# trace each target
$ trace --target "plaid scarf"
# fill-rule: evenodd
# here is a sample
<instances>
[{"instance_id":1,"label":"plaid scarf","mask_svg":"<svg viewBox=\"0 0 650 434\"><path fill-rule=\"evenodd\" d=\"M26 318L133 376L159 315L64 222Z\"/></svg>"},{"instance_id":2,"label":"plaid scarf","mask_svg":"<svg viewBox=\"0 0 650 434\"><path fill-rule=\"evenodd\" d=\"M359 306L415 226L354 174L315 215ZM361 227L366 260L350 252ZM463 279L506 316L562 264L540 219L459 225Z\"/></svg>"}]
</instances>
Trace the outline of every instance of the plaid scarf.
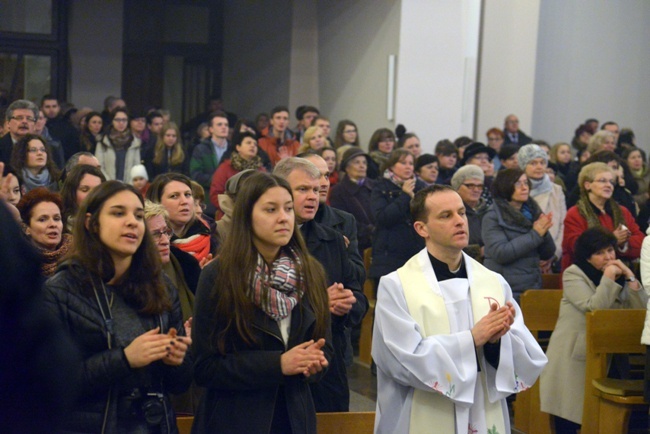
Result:
<instances>
[{"instance_id":1,"label":"plaid scarf","mask_svg":"<svg viewBox=\"0 0 650 434\"><path fill-rule=\"evenodd\" d=\"M257 266L251 282L252 298L254 304L264 311L272 319L279 321L289 316L292 310L298 303L303 294L302 290L298 288L299 277L297 269L300 268L300 261L293 250L289 248L290 256L281 250L280 256L274 261L270 270L263 258L258 254Z\"/></svg>"}]
</instances>

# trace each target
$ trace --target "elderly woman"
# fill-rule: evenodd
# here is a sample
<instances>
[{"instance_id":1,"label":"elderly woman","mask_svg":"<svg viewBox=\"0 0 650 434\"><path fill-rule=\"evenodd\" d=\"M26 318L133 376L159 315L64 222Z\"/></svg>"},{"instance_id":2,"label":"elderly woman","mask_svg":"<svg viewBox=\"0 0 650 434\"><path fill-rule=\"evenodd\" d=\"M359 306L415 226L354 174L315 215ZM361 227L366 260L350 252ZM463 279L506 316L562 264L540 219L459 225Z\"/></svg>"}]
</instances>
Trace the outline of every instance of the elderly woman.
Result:
<instances>
[{"instance_id":1,"label":"elderly woman","mask_svg":"<svg viewBox=\"0 0 650 434\"><path fill-rule=\"evenodd\" d=\"M382 176L373 187L371 197L371 209L376 225L376 230L372 246L372 264L369 271L369 277L376 280L400 267L424 246L423 239L415 232L410 211L410 202L416 192L426 186L414 176L414 161L413 156L410 152L403 149L396 149L386 163L386 169Z\"/></svg>"},{"instance_id":2,"label":"elderly woman","mask_svg":"<svg viewBox=\"0 0 650 434\"><path fill-rule=\"evenodd\" d=\"M484 265L491 270L500 273L510 285L517 300L526 289L541 288L542 283L540 261L547 261L554 256L555 246L549 231L555 217L551 214L544 214L530 194L531 185L525 173L520 169L506 169L499 172L492 186L494 201L482 220L482 237L485 244L484 251L485 256Z\"/></svg>"},{"instance_id":3,"label":"elderly woman","mask_svg":"<svg viewBox=\"0 0 650 434\"><path fill-rule=\"evenodd\" d=\"M33 134L26 134L13 147L11 158L11 166L23 178L24 188L26 192L39 187L45 187L52 191L58 191L58 181L60 174L52 157L52 150L43 137Z\"/></svg>"},{"instance_id":4,"label":"elderly woman","mask_svg":"<svg viewBox=\"0 0 650 434\"><path fill-rule=\"evenodd\" d=\"M97 144L95 154L108 180L117 180L128 182L131 169L134 165L140 164L141 160L141 142L139 138L135 137L129 126L129 115L127 109L123 107L117 107L111 114L111 123L108 131Z\"/></svg>"},{"instance_id":5,"label":"elderly woman","mask_svg":"<svg viewBox=\"0 0 650 434\"><path fill-rule=\"evenodd\" d=\"M344 153L341 163L341 171L346 174L341 181L330 190L330 206L348 212L356 218L359 252L362 256L365 249L371 247L375 226L375 222L371 206L371 196L375 181L367 178L368 156L361 148L352 147Z\"/></svg>"},{"instance_id":6,"label":"elderly woman","mask_svg":"<svg viewBox=\"0 0 650 434\"><path fill-rule=\"evenodd\" d=\"M614 172L606 163L596 162L585 165L581 170L578 179L578 185L580 189L580 198L575 206L570 208L565 219L564 235L563 239L562 270L566 269L573 263L574 247L577 238L587 229L593 227L603 227L613 232L617 239L616 251L618 256L631 260L639 258L644 235L640 230L632 215L627 208L618 204L613 198L616 176Z\"/></svg>"},{"instance_id":7,"label":"elderly woman","mask_svg":"<svg viewBox=\"0 0 650 434\"><path fill-rule=\"evenodd\" d=\"M585 314L598 309L645 308L648 298L640 283L636 280L633 272L622 262L616 259L617 237L608 230L601 227L591 227L579 236L575 244L574 263L563 272L563 293L558 320L547 350L548 364L542 373L540 381L540 395L542 411L555 415L557 432L575 432L581 423L583 410L585 367Z\"/></svg>"},{"instance_id":8,"label":"elderly woman","mask_svg":"<svg viewBox=\"0 0 650 434\"><path fill-rule=\"evenodd\" d=\"M564 230L564 221L567 212L566 205L566 199L561 187L552 182L546 170L548 165L548 155L542 148L535 144L529 144L524 146L519 150L517 158L519 166L525 173L531 184L530 196L535 200L544 214L553 214L553 224L549 231L556 247L554 260L544 261L541 265L543 273L551 273L552 261L561 259L562 249L562 241Z\"/></svg>"},{"instance_id":9,"label":"elderly woman","mask_svg":"<svg viewBox=\"0 0 650 434\"><path fill-rule=\"evenodd\" d=\"M173 231L172 244L185 252L190 254L203 266L211 260L216 251L218 244L217 236L210 230L209 225L202 220L197 218L195 212L191 180L187 176L176 173L167 173L155 178L147 192L146 199L163 205L169 213L169 223Z\"/></svg>"},{"instance_id":10,"label":"elderly woman","mask_svg":"<svg viewBox=\"0 0 650 434\"><path fill-rule=\"evenodd\" d=\"M212 178L210 193L210 200L215 207L219 210L219 204L218 195L225 193L225 186L228 179L243 170L250 169L261 171L265 171L261 157L258 154L258 148L256 136L249 132L239 133L237 140L234 144L234 149L230 156L230 159L224 161L217 169Z\"/></svg>"},{"instance_id":11,"label":"elderly woman","mask_svg":"<svg viewBox=\"0 0 650 434\"><path fill-rule=\"evenodd\" d=\"M484 215L487 210L487 206L482 196L485 176L482 169L475 165L462 166L452 177L451 184L452 188L460 195L466 210L466 215L468 220L469 234L469 243L467 247L463 249L470 256L477 260L482 261L483 257L482 220Z\"/></svg>"},{"instance_id":12,"label":"elderly woman","mask_svg":"<svg viewBox=\"0 0 650 434\"><path fill-rule=\"evenodd\" d=\"M63 223L61 211L62 207L62 201L60 195L52 192L45 188L41 187L32 190L23 196L17 206L24 224L26 234L41 255L42 261L41 268L44 276L48 277L53 275L59 261L70 249L72 239L69 234L63 234Z\"/></svg>"},{"instance_id":13,"label":"elderly woman","mask_svg":"<svg viewBox=\"0 0 650 434\"><path fill-rule=\"evenodd\" d=\"M600 130L591 137L588 144L587 149L592 156L597 152L602 150L614 152L616 149L616 136L612 132L605 130Z\"/></svg>"}]
</instances>

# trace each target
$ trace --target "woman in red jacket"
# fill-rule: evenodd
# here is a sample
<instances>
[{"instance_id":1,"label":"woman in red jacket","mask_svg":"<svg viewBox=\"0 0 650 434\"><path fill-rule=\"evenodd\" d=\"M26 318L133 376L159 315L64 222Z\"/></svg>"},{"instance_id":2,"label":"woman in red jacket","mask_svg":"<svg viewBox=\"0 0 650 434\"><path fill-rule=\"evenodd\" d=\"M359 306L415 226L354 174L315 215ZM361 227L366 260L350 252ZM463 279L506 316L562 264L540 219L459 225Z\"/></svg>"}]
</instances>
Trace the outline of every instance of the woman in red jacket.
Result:
<instances>
[{"instance_id":1,"label":"woman in red jacket","mask_svg":"<svg viewBox=\"0 0 650 434\"><path fill-rule=\"evenodd\" d=\"M631 260L639 258L644 235L640 230L631 213L625 208L616 203L612 197L616 180L616 174L605 163L595 162L582 167L578 179L578 183L580 190L580 198L575 206L568 210L564 227L562 266L563 271L573 263L574 246L578 237L588 228L601 226L613 232L617 239L617 256Z\"/></svg>"}]
</instances>

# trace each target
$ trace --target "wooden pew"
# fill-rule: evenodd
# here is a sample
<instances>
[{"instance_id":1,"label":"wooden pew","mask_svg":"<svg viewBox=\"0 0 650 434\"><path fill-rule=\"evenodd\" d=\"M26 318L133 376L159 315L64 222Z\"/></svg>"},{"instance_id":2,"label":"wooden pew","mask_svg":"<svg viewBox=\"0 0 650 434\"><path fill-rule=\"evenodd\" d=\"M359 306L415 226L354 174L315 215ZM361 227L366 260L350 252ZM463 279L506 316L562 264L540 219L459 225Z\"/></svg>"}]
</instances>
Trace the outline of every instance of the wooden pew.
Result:
<instances>
[{"instance_id":1,"label":"wooden pew","mask_svg":"<svg viewBox=\"0 0 650 434\"><path fill-rule=\"evenodd\" d=\"M538 341L544 350L548 344L548 339L540 342L539 331L553 331L559 315L560 302L562 298L562 290L556 289L532 289L525 292L521 295L520 304L525 324ZM518 394L514 403L514 427L522 432L530 434L551 434L551 419L549 414L540 411L539 379L531 388Z\"/></svg>"},{"instance_id":2,"label":"wooden pew","mask_svg":"<svg viewBox=\"0 0 650 434\"><path fill-rule=\"evenodd\" d=\"M359 362L368 366L371 364L371 354L372 332L373 323L376 300L374 290L374 285L372 280L367 278L364 284L364 294L367 297L369 306L368 312L362 321L359 345ZM367 276L370 267L372 256L372 249L369 248L364 251L364 264Z\"/></svg>"},{"instance_id":3,"label":"wooden pew","mask_svg":"<svg viewBox=\"0 0 650 434\"><path fill-rule=\"evenodd\" d=\"M623 434L627 432L631 411L638 410L648 411L648 405L643 398L643 380L619 380L607 378L607 354L645 353L645 346L640 343L646 314L646 310L638 309L610 309L591 312L586 314L586 365L584 402L581 433Z\"/></svg>"},{"instance_id":4,"label":"wooden pew","mask_svg":"<svg viewBox=\"0 0 650 434\"><path fill-rule=\"evenodd\" d=\"M542 289L563 289L562 282L562 273L556 274L542 274Z\"/></svg>"},{"instance_id":5,"label":"wooden pew","mask_svg":"<svg viewBox=\"0 0 650 434\"><path fill-rule=\"evenodd\" d=\"M341 412L337 413L317 413L317 434L346 434L350 433L359 434L373 434L374 428L375 412Z\"/></svg>"},{"instance_id":6,"label":"wooden pew","mask_svg":"<svg viewBox=\"0 0 650 434\"><path fill-rule=\"evenodd\" d=\"M177 416L177 426L179 434L191 434L191 431L194 418L193 416Z\"/></svg>"}]
</instances>

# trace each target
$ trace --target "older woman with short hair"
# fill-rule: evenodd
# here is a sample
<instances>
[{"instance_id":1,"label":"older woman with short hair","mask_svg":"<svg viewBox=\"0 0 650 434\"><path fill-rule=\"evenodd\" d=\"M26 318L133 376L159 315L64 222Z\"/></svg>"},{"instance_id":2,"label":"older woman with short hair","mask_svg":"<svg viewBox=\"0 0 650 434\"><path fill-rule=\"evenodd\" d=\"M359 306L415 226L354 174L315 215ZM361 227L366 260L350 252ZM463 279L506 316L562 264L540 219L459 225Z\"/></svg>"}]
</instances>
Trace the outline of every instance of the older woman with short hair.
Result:
<instances>
[{"instance_id":1,"label":"older woman with short hair","mask_svg":"<svg viewBox=\"0 0 650 434\"><path fill-rule=\"evenodd\" d=\"M632 215L627 208L618 204L613 198L616 176L614 172L606 163L596 162L585 165L581 170L578 179L578 186L580 190L580 198L575 206L568 210L565 222L563 242L562 269L566 269L573 263L574 247L577 238L587 229L593 227L603 227L613 232L617 239L616 251L618 256L631 260L639 258L644 235L640 230Z\"/></svg>"},{"instance_id":2,"label":"older woman with short hair","mask_svg":"<svg viewBox=\"0 0 650 434\"><path fill-rule=\"evenodd\" d=\"M546 171L548 164L548 155L541 147L536 144L529 144L524 146L519 150L517 159L520 167L526 174L532 186L530 195L537 203L544 214L553 214L553 224L549 231L552 237L556 247L554 260L560 259L562 254L562 241L564 229L564 221L567 212L565 196L560 186L552 182ZM543 272L550 274L552 262L546 262L542 264Z\"/></svg>"},{"instance_id":3,"label":"older woman with short hair","mask_svg":"<svg viewBox=\"0 0 650 434\"><path fill-rule=\"evenodd\" d=\"M615 134L611 132L606 130L601 130L596 133L592 135L590 139L588 144L587 149L592 156L597 152L602 150L614 152L616 149L616 139Z\"/></svg>"},{"instance_id":4,"label":"older woman with short hair","mask_svg":"<svg viewBox=\"0 0 650 434\"><path fill-rule=\"evenodd\" d=\"M32 190L23 196L17 206L25 227L25 233L37 249L42 259L41 269L45 278L53 275L60 259L66 255L72 245L72 237L68 234L63 234L62 203L60 195L42 187Z\"/></svg>"},{"instance_id":5,"label":"older woman with short hair","mask_svg":"<svg viewBox=\"0 0 650 434\"><path fill-rule=\"evenodd\" d=\"M481 261L483 260L482 219L488 208L482 196L485 177L483 170L479 166L473 165L460 167L451 180L451 187L460 195L465 207L469 230L469 245L463 249L466 253L475 259Z\"/></svg>"},{"instance_id":6,"label":"older woman with short hair","mask_svg":"<svg viewBox=\"0 0 650 434\"><path fill-rule=\"evenodd\" d=\"M600 309L646 308L648 298L641 284L636 280L633 272L622 262L616 259L617 239L610 231L602 227L591 227L578 237L575 244L574 256L575 262L563 272L563 293L558 320L550 340L547 352L548 364L540 377L540 390L541 410L555 416L556 429L558 433L576 432L582 422L585 384L585 330L586 326L585 313Z\"/></svg>"},{"instance_id":7,"label":"older woman with short hair","mask_svg":"<svg viewBox=\"0 0 650 434\"><path fill-rule=\"evenodd\" d=\"M375 226L375 222L371 206L371 195L376 181L367 178L368 156L361 148L352 147L344 153L341 163L341 170L345 175L341 181L330 190L330 206L348 212L355 217L357 228L359 253L363 256L364 249L371 247Z\"/></svg>"},{"instance_id":8,"label":"older woman with short hair","mask_svg":"<svg viewBox=\"0 0 650 434\"><path fill-rule=\"evenodd\" d=\"M555 217L551 214L544 214L530 194L531 183L522 169L506 169L499 172L492 186L494 202L485 215L482 221L482 237L485 244L484 251L485 256L484 265L491 270L500 273L510 285L517 300L526 289L541 288L542 283L540 261L550 260L555 254L555 246L549 230Z\"/></svg>"}]
</instances>

